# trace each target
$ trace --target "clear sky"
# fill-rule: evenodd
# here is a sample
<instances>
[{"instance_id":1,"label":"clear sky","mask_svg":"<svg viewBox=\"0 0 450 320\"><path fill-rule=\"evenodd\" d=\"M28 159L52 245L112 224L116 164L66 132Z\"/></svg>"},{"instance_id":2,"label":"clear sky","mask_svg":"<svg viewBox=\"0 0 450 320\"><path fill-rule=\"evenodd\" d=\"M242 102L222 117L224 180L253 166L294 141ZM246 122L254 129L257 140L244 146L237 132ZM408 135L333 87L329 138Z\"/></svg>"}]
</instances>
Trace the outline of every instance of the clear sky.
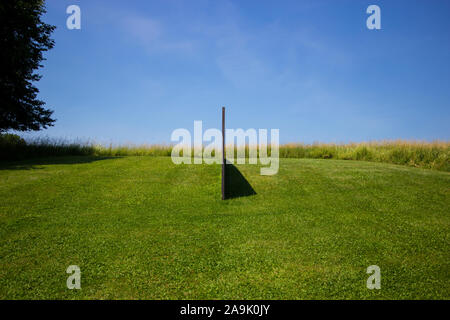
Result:
<instances>
[{"instance_id":1,"label":"clear sky","mask_svg":"<svg viewBox=\"0 0 450 320\"><path fill-rule=\"evenodd\" d=\"M57 26L54 36L56 46L46 54L45 67L39 72L44 76L38 84L40 96L55 113L56 126L38 133L49 137L89 139L106 143L169 143L172 131L177 128L193 129L193 120L203 120L204 128L220 128L220 106L227 106L227 128L280 128L280 142L340 142L388 139L450 140L450 0L406 1L347 0L275 1L250 0L178 1L48 0L45 21ZM75 3L81 7L81 30L68 30L66 26L66 7ZM371 3L381 7L381 30L370 30L366 28L367 8Z\"/></svg>"}]
</instances>

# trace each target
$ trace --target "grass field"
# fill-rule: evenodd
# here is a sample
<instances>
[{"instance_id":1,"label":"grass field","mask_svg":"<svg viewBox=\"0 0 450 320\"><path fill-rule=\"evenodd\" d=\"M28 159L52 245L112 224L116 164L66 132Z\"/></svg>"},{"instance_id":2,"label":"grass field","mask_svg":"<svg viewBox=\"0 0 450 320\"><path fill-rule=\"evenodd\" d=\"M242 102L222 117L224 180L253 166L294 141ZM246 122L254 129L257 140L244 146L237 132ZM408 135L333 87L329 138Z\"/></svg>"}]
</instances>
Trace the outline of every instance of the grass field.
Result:
<instances>
[{"instance_id":1,"label":"grass field","mask_svg":"<svg viewBox=\"0 0 450 320\"><path fill-rule=\"evenodd\" d=\"M414 140L387 140L383 141L374 141L355 143L320 143L308 144L296 143L279 145L279 158L352 160L378 162L405 165L409 166L450 172L450 141L435 141L431 142ZM171 156L173 145L138 145L130 144L106 146L92 142L71 141L63 139L37 138L26 141L17 135L11 134L0 134L0 161L9 160L9 161L40 157L57 156L100 156L105 157L128 156ZM244 150L248 158L249 145L238 147ZM268 145L268 153L270 154L272 146ZM235 146L235 154L238 148Z\"/></svg>"},{"instance_id":2,"label":"grass field","mask_svg":"<svg viewBox=\"0 0 450 320\"><path fill-rule=\"evenodd\" d=\"M306 159L280 159L280 172L274 176L260 176L258 166L248 165L236 166L257 194L220 201L220 165L173 165L170 157L140 157L104 158L81 156L47 158L0 164L0 299L85 299L358 299L450 299L450 176L448 172L371 162ZM66 267L77 264L81 269L81 290L67 290L66 285ZM366 289L366 267L377 264L381 269L381 290Z\"/></svg>"}]
</instances>

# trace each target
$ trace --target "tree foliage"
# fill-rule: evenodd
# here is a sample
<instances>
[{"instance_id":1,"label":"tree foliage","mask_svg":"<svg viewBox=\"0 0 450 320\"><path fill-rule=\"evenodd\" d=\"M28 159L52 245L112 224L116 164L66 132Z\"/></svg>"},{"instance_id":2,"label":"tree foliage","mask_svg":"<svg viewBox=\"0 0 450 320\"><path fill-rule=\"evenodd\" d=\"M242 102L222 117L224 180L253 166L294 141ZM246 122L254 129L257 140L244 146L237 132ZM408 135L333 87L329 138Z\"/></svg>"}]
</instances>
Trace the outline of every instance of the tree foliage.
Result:
<instances>
[{"instance_id":1,"label":"tree foliage","mask_svg":"<svg viewBox=\"0 0 450 320\"><path fill-rule=\"evenodd\" d=\"M51 118L53 111L44 108L45 103L37 98L38 90L34 84L42 77L35 71L42 67L43 53L54 46L54 42L50 37L55 27L45 23L40 18L45 12L44 0L1 0L0 5L0 112L0 132L10 130L26 131L31 130L38 130L51 126L55 120Z\"/></svg>"}]
</instances>

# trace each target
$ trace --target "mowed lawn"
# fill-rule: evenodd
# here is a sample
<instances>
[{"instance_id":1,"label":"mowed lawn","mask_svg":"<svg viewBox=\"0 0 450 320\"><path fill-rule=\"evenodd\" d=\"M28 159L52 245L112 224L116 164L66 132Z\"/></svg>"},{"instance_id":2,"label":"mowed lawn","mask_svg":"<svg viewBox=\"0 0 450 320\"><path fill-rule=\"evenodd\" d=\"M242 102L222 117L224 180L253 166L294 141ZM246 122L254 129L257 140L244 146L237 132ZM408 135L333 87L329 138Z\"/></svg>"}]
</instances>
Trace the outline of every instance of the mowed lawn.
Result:
<instances>
[{"instance_id":1,"label":"mowed lawn","mask_svg":"<svg viewBox=\"0 0 450 320\"><path fill-rule=\"evenodd\" d=\"M169 157L128 157L118 158L63 157L0 164L0 299L321 299L450 299L450 173L385 164L353 161L281 159L279 173L274 176L261 176L257 165L237 165L255 191L256 195L222 201L220 197L221 170L219 165L174 165ZM381 290L366 289L366 267L377 264L381 269ZM69 290L66 286L68 265L78 265L81 269L81 290Z\"/></svg>"}]
</instances>

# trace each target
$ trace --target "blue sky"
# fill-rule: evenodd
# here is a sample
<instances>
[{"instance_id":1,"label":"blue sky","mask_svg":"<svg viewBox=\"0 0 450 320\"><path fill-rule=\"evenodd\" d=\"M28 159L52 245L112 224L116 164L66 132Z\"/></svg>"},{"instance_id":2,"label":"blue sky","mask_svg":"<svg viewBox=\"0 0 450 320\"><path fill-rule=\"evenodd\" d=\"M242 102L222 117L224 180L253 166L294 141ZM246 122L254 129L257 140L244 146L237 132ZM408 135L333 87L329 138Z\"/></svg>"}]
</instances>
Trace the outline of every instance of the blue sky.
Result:
<instances>
[{"instance_id":1,"label":"blue sky","mask_svg":"<svg viewBox=\"0 0 450 320\"><path fill-rule=\"evenodd\" d=\"M54 36L56 45L46 56L45 67L40 71L44 78L38 83L40 97L55 111L56 125L37 134L70 139L93 140L105 143L169 143L172 130L185 127L193 132L193 120L203 120L203 128L220 127L220 106L227 106L227 128L280 128L280 142L342 142L387 139L450 139L450 1L360 1L356 0L268 1L243 0L237 1L174 1L48 0L45 21L57 26ZM81 7L81 30L67 30L66 25L66 7L75 3ZM367 8L371 3L381 7L381 30L366 29Z\"/></svg>"}]
</instances>

